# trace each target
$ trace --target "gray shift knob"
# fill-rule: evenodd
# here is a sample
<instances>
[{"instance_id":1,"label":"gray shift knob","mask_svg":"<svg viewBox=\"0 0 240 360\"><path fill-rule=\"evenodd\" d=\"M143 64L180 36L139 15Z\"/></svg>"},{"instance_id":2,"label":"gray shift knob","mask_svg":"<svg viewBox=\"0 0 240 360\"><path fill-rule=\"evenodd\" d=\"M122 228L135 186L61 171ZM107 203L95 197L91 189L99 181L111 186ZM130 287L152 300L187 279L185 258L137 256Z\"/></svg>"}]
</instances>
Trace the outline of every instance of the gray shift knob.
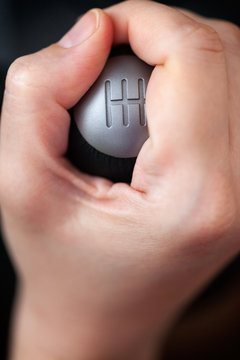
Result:
<instances>
[{"instance_id":1,"label":"gray shift knob","mask_svg":"<svg viewBox=\"0 0 240 360\"><path fill-rule=\"evenodd\" d=\"M143 144L148 137L147 123L145 109L145 102L146 88L152 71L152 67L143 62L135 56L131 55L119 55L109 59L103 71L97 80L87 93L75 107L73 112L75 121L78 129L84 139L94 148L100 152L118 158L133 158L137 156Z\"/></svg>"}]
</instances>

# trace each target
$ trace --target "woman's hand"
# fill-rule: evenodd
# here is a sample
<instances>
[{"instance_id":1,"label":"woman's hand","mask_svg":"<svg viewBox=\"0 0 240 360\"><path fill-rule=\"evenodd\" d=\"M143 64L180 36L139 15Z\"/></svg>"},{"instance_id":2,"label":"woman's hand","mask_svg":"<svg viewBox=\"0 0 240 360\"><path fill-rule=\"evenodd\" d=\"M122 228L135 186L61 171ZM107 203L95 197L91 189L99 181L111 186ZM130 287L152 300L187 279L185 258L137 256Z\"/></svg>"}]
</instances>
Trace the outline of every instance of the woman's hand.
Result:
<instances>
[{"instance_id":1,"label":"woman's hand","mask_svg":"<svg viewBox=\"0 0 240 360\"><path fill-rule=\"evenodd\" d=\"M37 53L17 59L9 69L2 112L0 161L1 181L0 185L2 214L7 243L19 276L19 289L14 326L12 360L82 359L87 360L150 359L177 315L196 294L240 249L239 211L240 207L240 79L240 31L233 25L220 21L206 19L149 1L127 1L102 11L94 10L84 16L60 42ZM73 167L65 158L68 143L69 117L67 110L74 106L94 82L101 71L111 48L112 41L116 44L129 42L137 56L155 67L148 85L146 105L150 136L144 145L138 157L130 186L83 174Z\"/></svg>"}]
</instances>

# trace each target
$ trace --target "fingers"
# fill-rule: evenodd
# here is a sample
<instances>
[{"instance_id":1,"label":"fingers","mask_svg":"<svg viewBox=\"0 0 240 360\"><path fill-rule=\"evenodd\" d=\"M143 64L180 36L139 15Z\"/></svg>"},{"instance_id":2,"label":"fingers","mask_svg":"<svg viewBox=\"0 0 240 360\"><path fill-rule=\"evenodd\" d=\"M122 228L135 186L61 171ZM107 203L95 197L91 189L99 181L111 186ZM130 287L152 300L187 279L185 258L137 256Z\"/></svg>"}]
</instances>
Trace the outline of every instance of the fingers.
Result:
<instances>
[{"instance_id":1,"label":"fingers","mask_svg":"<svg viewBox=\"0 0 240 360\"><path fill-rule=\"evenodd\" d=\"M153 65L162 64L170 54L177 54L183 50L191 52L204 46L205 50L221 52L222 46L213 29L200 23L176 9L168 6L150 1L130 0L111 7L105 10L111 17L114 23L114 43L116 44L129 42L137 55L147 62Z\"/></svg>"},{"instance_id":2,"label":"fingers","mask_svg":"<svg viewBox=\"0 0 240 360\"><path fill-rule=\"evenodd\" d=\"M240 55L240 28L236 25L227 21L215 19L206 18L182 8L181 12L194 19L210 26L216 30L222 41L225 54L228 77L228 89L229 107L231 110L231 115L229 118L229 144L233 161L233 165L236 176L236 180L240 178L240 171L239 158L238 154L240 153L240 128L238 119L240 111L240 103L239 99L240 87L240 65L239 61Z\"/></svg>"},{"instance_id":3,"label":"fingers","mask_svg":"<svg viewBox=\"0 0 240 360\"><path fill-rule=\"evenodd\" d=\"M146 106L150 138L150 143L146 148L149 161L144 161L143 155L139 165L147 171L158 173L162 171L161 164L166 164L166 157L187 161L191 157L197 159L204 158L210 160L209 152L216 152L216 148L223 148L221 141L227 146L227 80L225 59L221 40L214 29L187 16L177 10L154 2L138 1L128 1L107 9L107 13L111 16L115 30L114 40L116 44L129 41L133 49L138 56L148 63L156 66L149 82L146 101Z\"/></svg>"}]
</instances>

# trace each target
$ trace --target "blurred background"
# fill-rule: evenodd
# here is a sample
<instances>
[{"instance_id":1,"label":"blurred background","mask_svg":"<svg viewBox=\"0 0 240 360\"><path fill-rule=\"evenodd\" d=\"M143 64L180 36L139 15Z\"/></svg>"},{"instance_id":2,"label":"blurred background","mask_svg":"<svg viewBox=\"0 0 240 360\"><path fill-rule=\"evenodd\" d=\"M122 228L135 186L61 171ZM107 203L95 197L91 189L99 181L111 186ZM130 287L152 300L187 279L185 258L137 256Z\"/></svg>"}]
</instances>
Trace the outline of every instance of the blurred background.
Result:
<instances>
[{"instance_id":1,"label":"blurred background","mask_svg":"<svg viewBox=\"0 0 240 360\"><path fill-rule=\"evenodd\" d=\"M185 312L170 334L165 349L164 360L182 359L187 360L222 360L240 360L240 256L238 256L203 292ZM0 0L0 104L1 106L4 89L4 83L7 70L12 61L18 57L38 50L58 40L72 25L82 13L93 7L103 8L119 1L75 0ZM0 359L7 359L7 354L9 324L16 282L15 274L3 243L0 228ZM195 11L205 16L226 19L240 26L240 2L232 0L213 1L209 0L181 1L161 1L168 5L178 6Z\"/></svg>"}]
</instances>

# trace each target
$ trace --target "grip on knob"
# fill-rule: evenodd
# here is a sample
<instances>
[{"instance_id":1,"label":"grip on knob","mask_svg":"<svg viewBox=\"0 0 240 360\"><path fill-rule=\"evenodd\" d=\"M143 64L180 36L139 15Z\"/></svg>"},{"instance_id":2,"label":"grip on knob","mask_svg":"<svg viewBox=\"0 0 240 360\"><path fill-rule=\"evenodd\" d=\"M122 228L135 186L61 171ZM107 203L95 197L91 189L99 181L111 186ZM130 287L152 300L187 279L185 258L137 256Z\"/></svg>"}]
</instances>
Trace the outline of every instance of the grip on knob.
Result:
<instances>
[{"instance_id":1,"label":"grip on knob","mask_svg":"<svg viewBox=\"0 0 240 360\"><path fill-rule=\"evenodd\" d=\"M119 181L129 183L131 180L132 172L136 158L143 144L148 137L147 123L145 109L145 100L146 88L152 71L152 67L143 62L134 55L120 55L109 58L103 71L97 80L72 111L73 119L71 126L69 141L69 149L68 154L71 161L81 170L90 174L105 177L115 182Z\"/></svg>"}]
</instances>

